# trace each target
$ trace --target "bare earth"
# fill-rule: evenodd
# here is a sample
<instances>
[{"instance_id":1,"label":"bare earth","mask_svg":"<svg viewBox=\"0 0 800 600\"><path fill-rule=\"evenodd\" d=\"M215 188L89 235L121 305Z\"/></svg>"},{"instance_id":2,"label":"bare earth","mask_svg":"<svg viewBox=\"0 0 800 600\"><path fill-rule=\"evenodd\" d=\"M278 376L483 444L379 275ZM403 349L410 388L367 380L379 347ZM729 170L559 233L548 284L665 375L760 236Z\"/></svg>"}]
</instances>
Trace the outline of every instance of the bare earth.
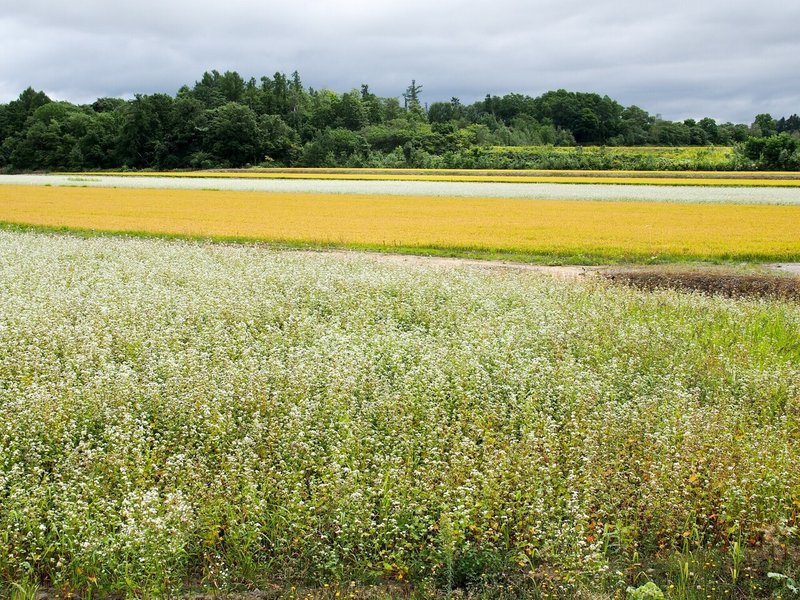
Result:
<instances>
[{"instance_id":1,"label":"bare earth","mask_svg":"<svg viewBox=\"0 0 800 600\"><path fill-rule=\"evenodd\" d=\"M537 265L497 260L469 259L465 258L411 255L374 252L339 250L298 250L297 253L323 253L327 255L353 258L365 256L377 261L397 264L448 267L457 268L466 266L493 269L507 269L521 271L541 273L564 279L575 280L595 273L607 267L599 266L570 265L564 266Z\"/></svg>"},{"instance_id":2,"label":"bare earth","mask_svg":"<svg viewBox=\"0 0 800 600\"><path fill-rule=\"evenodd\" d=\"M800 263L783 263L779 264L773 265L774 268L782 272L786 273L800 276Z\"/></svg>"}]
</instances>

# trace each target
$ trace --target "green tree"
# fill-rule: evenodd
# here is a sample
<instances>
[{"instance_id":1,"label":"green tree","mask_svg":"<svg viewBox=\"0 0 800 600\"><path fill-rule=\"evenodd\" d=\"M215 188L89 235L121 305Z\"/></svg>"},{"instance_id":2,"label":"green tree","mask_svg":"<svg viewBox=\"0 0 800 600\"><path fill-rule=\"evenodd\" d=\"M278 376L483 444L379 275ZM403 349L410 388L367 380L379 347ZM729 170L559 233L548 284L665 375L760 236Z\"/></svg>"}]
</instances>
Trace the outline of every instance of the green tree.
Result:
<instances>
[{"instance_id":1,"label":"green tree","mask_svg":"<svg viewBox=\"0 0 800 600\"><path fill-rule=\"evenodd\" d=\"M460 104L456 104L452 102L435 102L430 105L428 112L428 119L430 123L446 123L452 121L456 121L461 117Z\"/></svg>"},{"instance_id":2,"label":"green tree","mask_svg":"<svg viewBox=\"0 0 800 600\"><path fill-rule=\"evenodd\" d=\"M29 86L17 99L0 108L0 166L9 165L15 152L16 147L25 134L26 121L40 107L52 101L42 92L38 92ZM24 166L20 168L30 168Z\"/></svg>"},{"instance_id":3,"label":"green tree","mask_svg":"<svg viewBox=\"0 0 800 600\"><path fill-rule=\"evenodd\" d=\"M621 133L624 145L642 145L647 143L650 130L655 120L644 110L637 106L633 105L623 110L621 114Z\"/></svg>"},{"instance_id":4,"label":"green tree","mask_svg":"<svg viewBox=\"0 0 800 600\"><path fill-rule=\"evenodd\" d=\"M786 133L782 133L767 137L751 137L744 144L737 148L737 152L752 162L757 169L764 170L795 170L800 169L800 141Z\"/></svg>"},{"instance_id":5,"label":"green tree","mask_svg":"<svg viewBox=\"0 0 800 600\"><path fill-rule=\"evenodd\" d=\"M380 98L371 92L368 85L365 84L361 86L361 101L365 111L366 119L368 124L375 124L384 122L385 118L383 104Z\"/></svg>"},{"instance_id":6,"label":"green tree","mask_svg":"<svg viewBox=\"0 0 800 600\"><path fill-rule=\"evenodd\" d=\"M128 103L125 111L119 139L119 154L123 164L138 168L148 168L159 167L164 163L169 151L168 144L168 139L173 101L172 97L164 94L155 94L151 95L137 95L134 100Z\"/></svg>"},{"instance_id":7,"label":"green tree","mask_svg":"<svg viewBox=\"0 0 800 600\"><path fill-rule=\"evenodd\" d=\"M127 103L128 102L120 98L113 98L106 97L102 98L99 98L90 106L95 113L104 113L119 112L123 110Z\"/></svg>"},{"instance_id":8,"label":"green tree","mask_svg":"<svg viewBox=\"0 0 800 600\"><path fill-rule=\"evenodd\" d=\"M204 137L204 148L213 158L217 164L235 167L239 167L260 162L262 158L262 136L257 117L254 111L248 107L235 102L229 102L218 108L211 110L208 116L208 127Z\"/></svg>"},{"instance_id":9,"label":"green tree","mask_svg":"<svg viewBox=\"0 0 800 600\"><path fill-rule=\"evenodd\" d=\"M308 107L309 103L308 95L304 89L298 71L294 71L289 86L289 113L285 119L298 133L302 133L305 128L305 124L307 120Z\"/></svg>"},{"instance_id":10,"label":"green tree","mask_svg":"<svg viewBox=\"0 0 800 600\"><path fill-rule=\"evenodd\" d=\"M492 101L492 112L506 124L510 124L517 117L521 115L532 116L535 112L535 100L529 96L515 93L511 93Z\"/></svg>"},{"instance_id":11,"label":"green tree","mask_svg":"<svg viewBox=\"0 0 800 600\"><path fill-rule=\"evenodd\" d=\"M335 104L336 122L337 126L346 128L355 131L360 130L367 122L367 115L361 100L361 96L358 91L354 90L350 92L343 94Z\"/></svg>"},{"instance_id":12,"label":"green tree","mask_svg":"<svg viewBox=\"0 0 800 600\"><path fill-rule=\"evenodd\" d=\"M785 132L789 133L794 132L800 132L800 118L797 114L793 114L787 118L783 117L777 121L776 128L777 132L780 133Z\"/></svg>"},{"instance_id":13,"label":"green tree","mask_svg":"<svg viewBox=\"0 0 800 600\"><path fill-rule=\"evenodd\" d=\"M60 169L81 170L84 166L84 160L78 141L85 136L92 118L85 110L66 102L50 102L39 107L27 120L27 128L17 144L11 157L12 164L19 168L42 170Z\"/></svg>"},{"instance_id":14,"label":"green tree","mask_svg":"<svg viewBox=\"0 0 800 600\"><path fill-rule=\"evenodd\" d=\"M403 94L404 102L404 108L408 110L414 106L420 106L419 96L423 86L421 85L417 85L414 79Z\"/></svg>"},{"instance_id":15,"label":"green tree","mask_svg":"<svg viewBox=\"0 0 800 600\"><path fill-rule=\"evenodd\" d=\"M223 75L219 77L217 85L224 99L228 102L241 102L245 92L246 85L242 77L236 71L226 71Z\"/></svg>"},{"instance_id":16,"label":"green tree","mask_svg":"<svg viewBox=\"0 0 800 600\"><path fill-rule=\"evenodd\" d=\"M200 80L196 82L190 93L207 108L215 108L225 103L226 99L219 85L221 77L220 72L213 70L210 72L205 72Z\"/></svg>"},{"instance_id":17,"label":"green tree","mask_svg":"<svg viewBox=\"0 0 800 600\"><path fill-rule=\"evenodd\" d=\"M262 138L262 150L264 157L271 161L290 166L299 158L299 151L297 134L279 115L264 115L259 118L259 127Z\"/></svg>"},{"instance_id":18,"label":"green tree","mask_svg":"<svg viewBox=\"0 0 800 600\"><path fill-rule=\"evenodd\" d=\"M21 133L27 120L37 109L46 104L51 102L50 98L43 92L38 92L29 86L20 95L17 99L7 104L4 109L0 114L0 137L5 138L15 134Z\"/></svg>"},{"instance_id":19,"label":"green tree","mask_svg":"<svg viewBox=\"0 0 800 600\"><path fill-rule=\"evenodd\" d=\"M84 135L79 139L78 143L84 163L84 167L88 169L109 169L119 166L119 159L117 155L117 141L120 135L124 115L120 109L95 113L87 126Z\"/></svg>"},{"instance_id":20,"label":"green tree","mask_svg":"<svg viewBox=\"0 0 800 600\"><path fill-rule=\"evenodd\" d=\"M290 87L290 80L283 74L277 71L271 79L268 77L262 77L261 80L262 101L264 106L262 114L276 114L285 117L292 112L293 108L300 105L298 104L293 105L292 93ZM299 84L300 80L298 75L295 83Z\"/></svg>"},{"instance_id":21,"label":"green tree","mask_svg":"<svg viewBox=\"0 0 800 600\"><path fill-rule=\"evenodd\" d=\"M730 144L736 142L744 142L749 137L750 131L748 126L744 124L734 124L729 122L718 126L719 138L721 144Z\"/></svg>"},{"instance_id":22,"label":"green tree","mask_svg":"<svg viewBox=\"0 0 800 600\"><path fill-rule=\"evenodd\" d=\"M203 150L204 140L209 127L210 112L202 102L193 96L179 96L173 103L169 120L169 128L167 138L169 157L167 166L171 168L184 168L192 165L192 157Z\"/></svg>"},{"instance_id":23,"label":"green tree","mask_svg":"<svg viewBox=\"0 0 800 600\"><path fill-rule=\"evenodd\" d=\"M623 107L607 96L602 97L597 94L568 92L562 89L554 92L548 92L533 101L530 109L535 117L542 123L552 123L558 128L571 131L579 143L603 143L622 132L622 122Z\"/></svg>"},{"instance_id":24,"label":"green tree","mask_svg":"<svg viewBox=\"0 0 800 600\"><path fill-rule=\"evenodd\" d=\"M715 144L720 144L720 136L719 129L715 120L706 116L698 122L698 125L706 134L708 142Z\"/></svg>"},{"instance_id":25,"label":"green tree","mask_svg":"<svg viewBox=\"0 0 800 600\"><path fill-rule=\"evenodd\" d=\"M655 145L674 146L688 145L691 139L691 133L690 128L683 123L673 122L657 119L651 128L648 142Z\"/></svg>"},{"instance_id":26,"label":"green tree","mask_svg":"<svg viewBox=\"0 0 800 600\"><path fill-rule=\"evenodd\" d=\"M399 118L402 116L403 112L398 99L394 97L391 97L383 99L383 106L384 116L383 121L391 121Z\"/></svg>"},{"instance_id":27,"label":"green tree","mask_svg":"<svg viewBox=\"0 0 800 600\"><path fill-rule=\"evenodd\" d=\"M369 146L363 136L358 133L343 128L328 129L318 135L318 137L304 148L302 163L306 166L358 166L368 154Z\"/></svg>"},{"instance_id":28,"label":"green tree","mask_svg":"<svg viewBox=\"0 0 800 600\"><path fill-rule=\"evenodd\" d=\"M575 137L578 142L596 142L605 141L601 133L601 123L597 113L588 107L583 107L573 122L571 129Z\"/></svg>"},{"instance_id":29,"label":"green tree","mask_svg":"<svg viewBox=\"0 0 800 600\"><path fill-rule=\"evenodd\" d=\"M404 102L404 107L406 110L408 115L412 120L421 121L427 120L427 117L419 99L420 94L423 86L417 84L414 79L403 94Z\"/></svg>"},{"instance_id":30,"label":"green tree","mask_svg":"<svg viewBox=\"0 0 800 600\"><path fill-rule=\"evenodd\" d=\"M756 116L752 125L751 126L751 132L754 137L768 137L777 133L777 123L773 117L768 113L763 113Z\"/></svg>"}]
</instances>

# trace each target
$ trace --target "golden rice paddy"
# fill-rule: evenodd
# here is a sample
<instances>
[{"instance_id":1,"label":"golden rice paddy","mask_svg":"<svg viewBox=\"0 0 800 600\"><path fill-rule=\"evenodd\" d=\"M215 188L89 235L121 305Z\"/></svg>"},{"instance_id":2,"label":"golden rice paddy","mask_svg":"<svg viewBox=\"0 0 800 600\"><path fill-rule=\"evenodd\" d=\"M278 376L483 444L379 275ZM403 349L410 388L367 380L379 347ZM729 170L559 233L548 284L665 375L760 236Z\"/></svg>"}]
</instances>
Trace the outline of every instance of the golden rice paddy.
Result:
<instances>
[{"instance_id":1,"label":"golden rice paddy","mask_svg":"<svg viewBox=\"0 0 800 600\"><path fill-rule=\"evenodd\" d=\"M696 258L793 259L800 257L800 206L641 203L635 202L533 200L400 196L209 191L152 189L35 187L0 185L0 222L104 231L116 231L353 247L441 249L494 251L532 255L577 255L616 258L638 258L651 256Z\"/></svg>"}]
</instances>

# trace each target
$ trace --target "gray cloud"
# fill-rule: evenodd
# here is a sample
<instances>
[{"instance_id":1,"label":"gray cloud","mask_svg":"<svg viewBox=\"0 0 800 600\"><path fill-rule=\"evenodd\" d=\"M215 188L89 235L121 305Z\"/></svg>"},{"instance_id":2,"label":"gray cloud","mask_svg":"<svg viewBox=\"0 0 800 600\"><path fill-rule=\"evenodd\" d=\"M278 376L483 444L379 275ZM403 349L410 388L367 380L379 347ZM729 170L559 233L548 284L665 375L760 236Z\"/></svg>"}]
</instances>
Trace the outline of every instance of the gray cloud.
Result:
<instances>
[{"instance_id":1,"label":"gray cloud","mask_svg":"<svg viewBox=\"0 0 800 600\"><path fill-rule=\"evenodd\" d=\"M648 0L602 0L591 4L583 0L496 0L488 4L451 0L383 0L229 1L84 0L74 3L49 0L30 0L3 7L0 23L0 101L9 101L30 85L60 99L83 102L102 96L129 96L135 92L175 92L181 85L194 83L206 69L236 70L246 77L298 70L307 86L346 91L367 82L380 95L399 96L413 77L424 85L422 99L431 102L456 96L467 102L513 91L535 95L558 88L607 94L626 105L635 104L671 119L711 116L722 121L750 122L759 111L782 115L800 112L800 36L796 35L800 4L766 0Z\"/></svg>"}]
</instances>

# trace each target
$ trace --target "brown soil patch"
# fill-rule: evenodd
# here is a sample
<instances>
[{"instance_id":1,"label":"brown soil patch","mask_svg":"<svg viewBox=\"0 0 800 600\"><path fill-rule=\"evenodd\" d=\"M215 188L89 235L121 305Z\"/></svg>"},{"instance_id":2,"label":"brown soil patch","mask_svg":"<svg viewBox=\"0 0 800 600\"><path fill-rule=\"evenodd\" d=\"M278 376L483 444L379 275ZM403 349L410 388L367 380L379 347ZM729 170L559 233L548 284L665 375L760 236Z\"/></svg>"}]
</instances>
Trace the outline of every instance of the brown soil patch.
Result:
<instances>
[{"instance_id":1,"label":"brown soil patch","mask_svg":"<svg viewBox=\"0 0 800 600\"><path fill-rule=\"evenodd\" d=\"M800 302L800 277L765 274L728 273L711 270L672 270L644 268L640 269L610 269L603 272L604 276L613 282L649 291L667 289L699 292L733 298L776 298Z\"/></svg>"}]
</instances>

